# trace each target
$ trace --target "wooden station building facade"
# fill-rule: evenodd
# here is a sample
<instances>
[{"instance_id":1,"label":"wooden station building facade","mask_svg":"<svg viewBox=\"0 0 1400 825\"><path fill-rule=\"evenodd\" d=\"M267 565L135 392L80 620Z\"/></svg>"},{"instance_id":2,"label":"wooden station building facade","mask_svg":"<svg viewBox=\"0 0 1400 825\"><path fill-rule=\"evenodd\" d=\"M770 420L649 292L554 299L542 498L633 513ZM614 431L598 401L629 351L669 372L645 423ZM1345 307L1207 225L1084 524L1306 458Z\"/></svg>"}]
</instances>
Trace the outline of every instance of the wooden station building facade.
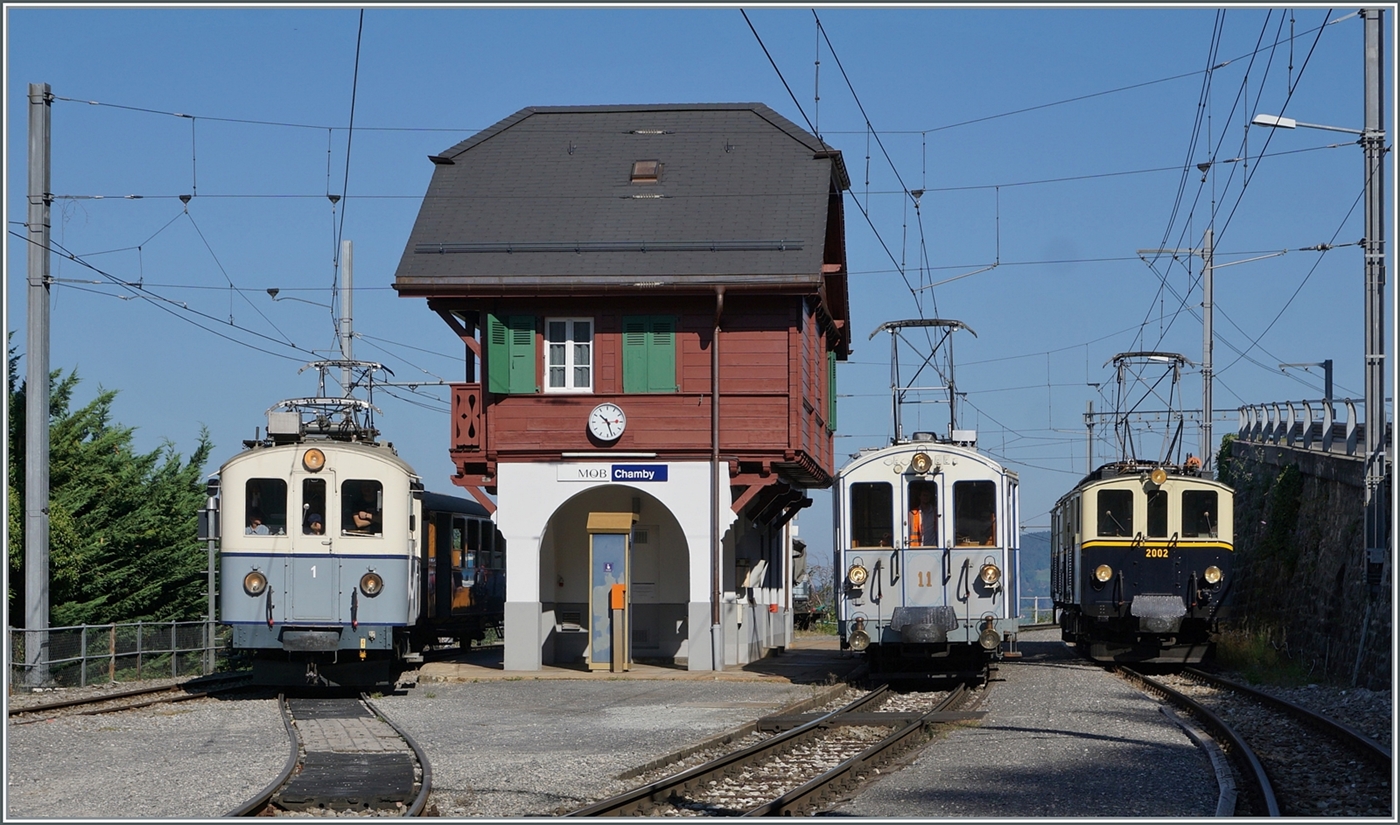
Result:
<instances>
[{"instance_id":1,"label":"wooden station building facade","mask_svg":"<svg viewBox=\"0 0 1400 825\"><path fill-rule=\"evenodd\" d=\"M458 484L493 511L507 547L505 668L524 670L583 661L595 670L640 658L682 662L695 671L741 665L791 641L790 520L809 503L808 490L829 487L835 472L835 364L849 353L848 299L842 194L850 182L840 153L762 104L528 107L432 158L434 173L394 279L401 297L423 298L465 346L465 382L452 385L450 452Z\"/></svg>"}]
</instances>

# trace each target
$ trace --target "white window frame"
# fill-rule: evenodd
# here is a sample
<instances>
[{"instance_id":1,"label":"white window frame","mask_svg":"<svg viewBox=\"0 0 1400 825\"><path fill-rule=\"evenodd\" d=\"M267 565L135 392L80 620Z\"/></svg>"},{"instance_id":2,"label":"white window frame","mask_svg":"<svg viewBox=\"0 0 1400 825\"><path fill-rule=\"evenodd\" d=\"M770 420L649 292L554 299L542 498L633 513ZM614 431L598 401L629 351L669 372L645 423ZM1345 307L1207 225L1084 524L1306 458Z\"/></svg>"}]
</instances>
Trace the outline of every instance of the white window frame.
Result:
<instances>
[{"instance_id":1,"label":"white window frame","mask_svg":"<svg viewBox=\"0 0 1400 825\"><path fill-rule=\"evenodd\" d=\"M596 337L596 321L590 317L546 317L544 321L543 372L543 388L545 393L592 393L596 368L594 353L594 341ZM563 342L563 364L550 363L555 347L561 343L551 340L552 326L557 323L565 323L565 338ZM586 386L574 386L575 372L578 367L587 367L588 379ZM575 328L578 323L588 323L589 334L586 342L578 341L575 336ZM564 372L565 386L553 386L551 370L562 368ZM586 346L588 364L580 364L576 359L578 346Z\"/></svg>"}]
</instances>

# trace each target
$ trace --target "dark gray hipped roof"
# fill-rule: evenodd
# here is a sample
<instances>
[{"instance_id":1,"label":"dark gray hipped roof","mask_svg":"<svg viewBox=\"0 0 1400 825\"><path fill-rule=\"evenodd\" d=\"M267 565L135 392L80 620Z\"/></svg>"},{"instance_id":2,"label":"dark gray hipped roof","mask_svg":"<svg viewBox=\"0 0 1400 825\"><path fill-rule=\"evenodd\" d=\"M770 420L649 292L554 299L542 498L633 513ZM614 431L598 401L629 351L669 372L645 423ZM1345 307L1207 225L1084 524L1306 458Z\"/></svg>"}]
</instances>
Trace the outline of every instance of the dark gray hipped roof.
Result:
<instances>
[{"instance_id":1,"label":"dark gray hipped roof","mask_svg":"<svg viewBox=\"0 0 1400 825\"><path fill-rule=\"evenodd\" d=\"M761 103L526 108L433 158L436 168L396 274L395 288L405 295L459 295L530 288L546 294L553 287L574 291L584 285L614 290L641 285L706 288L716 284L820 288L823 263L844 264L844 242L838 216L827 215L850 184L840 154ZM633 182L635 161L660 161L661 171L657 182Z\"/></svg>"}]
</instances>

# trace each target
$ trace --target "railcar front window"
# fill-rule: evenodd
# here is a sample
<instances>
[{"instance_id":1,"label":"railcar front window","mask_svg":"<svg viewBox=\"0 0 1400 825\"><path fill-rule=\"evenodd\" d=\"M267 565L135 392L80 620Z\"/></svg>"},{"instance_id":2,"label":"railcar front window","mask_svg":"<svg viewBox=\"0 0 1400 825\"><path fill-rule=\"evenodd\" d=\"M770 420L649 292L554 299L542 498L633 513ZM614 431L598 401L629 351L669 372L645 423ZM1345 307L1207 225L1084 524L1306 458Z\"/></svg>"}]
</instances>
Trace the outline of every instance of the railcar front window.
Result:
<instances>
[{"instance_id":1,"label":"railcar front window","mask_svg":"<svg viewBox=\"0 0 1400 825\"><path fill-rule=\"evenodd\" d=\"M993 546L996 542L996 486L993 481L959 481L954 484L953 494L955 511L955 527L956 543L960 546Z\"/></svg>"},{"instance_id":2,"label":"railcar front window","mask_svg":"<svg viewBox=\"0 0 1400 825\"><path fill-rule=\"evenodd\" d=\"M1168 536L1168 495L1166 490L1156 489L1147 492L1147 536L1162 538Z\"/></svg>"},{"instance_id":3,"label":"railcar front window","mask_svg":"<svg viewBox=\"0 0 1400 825\"><path fill-rule=\"evenodd\" d=\"M1206 537L1218 537L1219 519L1217 491L1211 490L1187 490L1182 493L1182 536L1195 538Z\"/></svg>"},{"instance_id":4,"label":"railcar front window","mask_svg":"<svg viewBox=\"0 0 1400 825\"><path fill-rule=\"evenodd\" d=\"M245 534L261 536L268 535L284 535L286 531L287 517L287 485L284 479L256 478L247 480L245 488Z\"/></svg>"},{"instance_id":5,"label":"railcar front window","mask_svg":"<svg viewBox=\"0 0 1400 825\"><path fill-rule=\"evenodd\" d=\"M1098 494L1099 515L1098 534L1105 537L1128 537L1133 535L1133 493L1129 490L1105 490Z\"/></svg>"},{"instance_id":6,"label":"railcar front window","mask_svg":"<svg viewBox=\"0 0 1400 825\"><path fill-rule=\"evenodd\" d=\"M306 535L319 535L325 533L326 515L326 481L322 478L307 478L303 482L301 512L302 510L302 533Z\"/></svg>"},{"instance_id":7,"label":"railcar front window","mask_svg":"<svg viewBox=\"0 0 1400 825\"><path fill-rule=\"evenodd\" d=\"M383 491L381 482L373 480L347 480L341 486L342 533L354 535L381 535L383 528L382 521Z\"/></svg>"},{"instance_id":8,"label":"railcar front window","mask_svg":"<svg viewBox=\"0 0 1400 825\"><path fill-rule=\"evenodd\" d=\"M886 482L863 482L851 484L851 544L856 547L891 547L893 542L893 509L892 486Z\"/></svg>"},{"instance_id":9,"label":"railcar front window","mask_svg":"<svg viewBox=\"0 0 1400 825\"><path fill-rule=\"evenodd\" d=\"M908 527L908 547L935 547L939 546L938 533L938 504L936 483L931 481L910 481L908 488L909 516Z\"/></svg>"}]
</instances>

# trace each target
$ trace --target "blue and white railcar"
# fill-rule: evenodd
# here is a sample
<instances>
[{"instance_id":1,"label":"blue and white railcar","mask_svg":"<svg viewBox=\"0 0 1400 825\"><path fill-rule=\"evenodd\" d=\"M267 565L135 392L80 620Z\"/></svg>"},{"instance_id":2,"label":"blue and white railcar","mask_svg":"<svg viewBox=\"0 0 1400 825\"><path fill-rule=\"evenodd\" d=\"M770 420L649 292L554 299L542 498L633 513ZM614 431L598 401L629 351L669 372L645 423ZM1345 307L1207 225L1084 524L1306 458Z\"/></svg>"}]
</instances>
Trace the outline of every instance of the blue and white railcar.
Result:
<instances>
[{"instance_id":1,"label":"blue and white railcar","mask_svg":"<svg viewBox=\"0 0 1400 825\"><path fill-rule=\"evenodd\" d=\"M445 635L466 643L500 623L504 594L504 547L485 508L474 501L424 492L419 476L387 444L374 441L372 431L317 427L324 415L305 421L296 411L270 414L268 438L245 442L246 449L226 462L219 470L221 619L233 628L233 648L252 657L255 678L262 683L360 686L392 684L404 662L421 661L421 652Z\"/></svg>"},{"instance_id":2,"label":"blue and white railcar","mask_svg":"<svg viewBox=\"0 0 1400 825\"><path fill-rule=\"evenodd\" d=\"M956 675L975 675L1014 646L1019 622L1017 573L1019 558L1018 476L975 449L970 431L953 431L963 441L938 441L930 433L915 433L913 440L859 453L839 473L836 488L836 554L838 622L841 647L866 652L874 671Z\"/></svg>"}]
</instances>

